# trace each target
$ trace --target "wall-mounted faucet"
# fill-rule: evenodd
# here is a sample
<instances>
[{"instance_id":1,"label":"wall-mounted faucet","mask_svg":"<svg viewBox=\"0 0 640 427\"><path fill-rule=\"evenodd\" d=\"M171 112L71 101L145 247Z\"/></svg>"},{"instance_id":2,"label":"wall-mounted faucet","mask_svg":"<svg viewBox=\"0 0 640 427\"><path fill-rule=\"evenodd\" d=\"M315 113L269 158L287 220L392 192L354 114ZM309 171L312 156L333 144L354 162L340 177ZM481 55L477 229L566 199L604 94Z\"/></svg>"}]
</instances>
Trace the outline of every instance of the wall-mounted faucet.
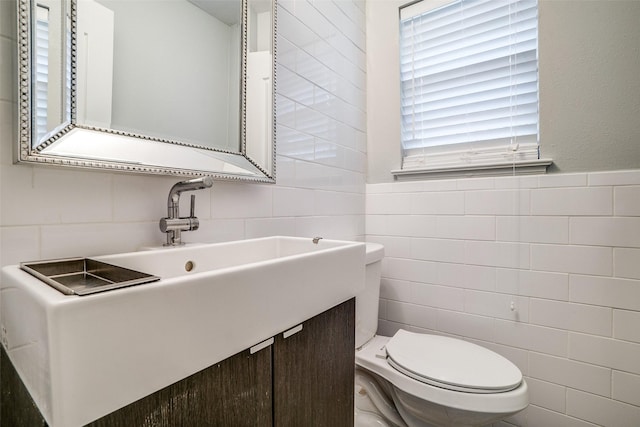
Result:
<instances>
[{"instance_id":1,"label":"wall-mounted faucet","mask_svg":"<svg viewBox=\"0 0 640 427\"><path fill-rule=\"evenodd\" d=\"M199 229L199 221L195 214L195 195L191 195L190 217L180 217L179 210L179 202L181 193L185 191L193 191L208 188L213 185L213 177L205 177L193 179L176 183L171 189L169 193L167 205L168 211L168 217L160 218L160 230L167 235L167 241L163 246L176 246L184 244L181 239L181 232L195 230Z\"/></svg>"}]
</instances>

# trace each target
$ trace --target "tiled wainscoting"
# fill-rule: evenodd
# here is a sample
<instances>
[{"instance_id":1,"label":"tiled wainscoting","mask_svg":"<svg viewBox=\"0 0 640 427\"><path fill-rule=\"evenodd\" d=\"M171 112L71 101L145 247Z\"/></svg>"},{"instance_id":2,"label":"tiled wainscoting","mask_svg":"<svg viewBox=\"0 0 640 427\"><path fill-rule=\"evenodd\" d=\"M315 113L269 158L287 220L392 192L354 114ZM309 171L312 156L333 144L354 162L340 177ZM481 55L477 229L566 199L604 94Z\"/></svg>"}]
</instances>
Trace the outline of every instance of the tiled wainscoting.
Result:
<instances>
[{"instance_id":1,"label":"tiled wainscoting","mask_svg":"<svg viewBox=\"0 0 640 427\"><path fill-rule=\"evenodd\" d=\"M391 335L399 328L457 336L480 343L511 359L523 371L530 387L531 407L504 423L530 427L603 425L637 427L640 423L640 170L615 172L367 184L366 239L386 245L380 307L380 332Z\"/></svg>"}]
</instances>

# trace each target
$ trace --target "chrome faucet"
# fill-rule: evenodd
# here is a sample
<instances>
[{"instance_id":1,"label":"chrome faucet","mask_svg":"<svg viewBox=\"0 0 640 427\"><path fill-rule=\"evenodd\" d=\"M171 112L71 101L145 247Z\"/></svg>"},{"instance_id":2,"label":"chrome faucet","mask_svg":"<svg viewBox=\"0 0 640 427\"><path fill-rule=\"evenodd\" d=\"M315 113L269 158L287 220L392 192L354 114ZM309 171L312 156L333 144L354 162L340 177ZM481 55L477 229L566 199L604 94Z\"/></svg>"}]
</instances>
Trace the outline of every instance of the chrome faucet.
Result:
<instances>
[{"instance_id":1,"label":"chrome faucet","mask_svg":"<svg viewBox=\"0 0 640 427\"><path fill-rule=\"evenodd\" d=\"M176 183L171 189L169 193L167 205L168 211L168 217L160 218L160 230L167 235L167 241L163 246L176 246L185 244L181 239L181 232L196 230L199 228L199 221L195 214L195 195L191 195L190 213L190 217L180 217L179 212L179 202L181 193L187 191L193 191L208 188L213 185L213 177L205 177L193 179Z\"/></svg>"}]
</instances>

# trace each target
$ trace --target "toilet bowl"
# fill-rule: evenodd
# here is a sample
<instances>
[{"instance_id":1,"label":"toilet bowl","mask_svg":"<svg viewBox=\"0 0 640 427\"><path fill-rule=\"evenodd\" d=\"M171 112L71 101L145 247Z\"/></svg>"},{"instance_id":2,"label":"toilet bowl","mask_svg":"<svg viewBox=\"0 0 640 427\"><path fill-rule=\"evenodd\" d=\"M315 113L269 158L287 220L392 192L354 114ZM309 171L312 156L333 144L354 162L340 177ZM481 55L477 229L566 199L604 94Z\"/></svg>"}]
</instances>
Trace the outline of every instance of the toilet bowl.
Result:
<instances>
[{"instance_id":1,"label":"toilet bowl","mask_svg":"<svg viewBox=\"0 0 640 427\"><path fill-rule=\"evenodd\" d=\"M356 398L356 427L371 426L433 427L450 426L484 426L503 419L524 409L528 404L527 386L519 369L510 361L494 352L478 345L455 338L436 335L415 333L400 329L393 337L376 336L381 265L384 249L382 245L367 243L366 283L364 291L356 296Z\"/></svg>"}]
</instances>

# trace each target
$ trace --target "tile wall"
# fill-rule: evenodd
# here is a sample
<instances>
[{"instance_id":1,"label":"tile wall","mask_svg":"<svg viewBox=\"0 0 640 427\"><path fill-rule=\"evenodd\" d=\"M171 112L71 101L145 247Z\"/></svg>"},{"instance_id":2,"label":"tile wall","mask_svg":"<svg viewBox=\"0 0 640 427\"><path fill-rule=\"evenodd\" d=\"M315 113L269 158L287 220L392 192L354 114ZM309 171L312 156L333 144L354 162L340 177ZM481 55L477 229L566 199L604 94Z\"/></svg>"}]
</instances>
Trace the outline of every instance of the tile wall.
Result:
<instances>
[{"instance_id":1,"label":"tile wall","mask_svg":"<svg viewBox=\"0 0 640 427\"><path fill-rule=\"evenodd\" d=\"M342 1L280 1L278 9L277 124L278 157L277 162L277 185L257 185L229 182L216 182L212 190L197 191L196 214L201 220L200 230L184 234L185 240L212 242L272 235L323 236L329 238L362 239L364 235L365 175L366 166L364 0ZM158 220L166 214L166 196L178 177L142 176L12 164L12 151L16 136L15 0L0 0L0 266L27 260L92 255L135 250L141 246L161 244L165 239L158 229ZM187 213L189 198L184 196L182 210Z\"/></svg>"},{"instance_id":2,"label":"tile wall","mask_svg":"<svg viewBox=\"0 0 640 427\"><path fill-rule=\"evenodd\" d=\"M530 390L531 407L500 425L539 427L560 426L640 426L640 170L612 172L371 184L367 185L366 216L367 240L386 245L380 306L380 332L388 336L400 328L462 337L492 348L514 362L526 376Z\"/></svg>"}]
</instances>

